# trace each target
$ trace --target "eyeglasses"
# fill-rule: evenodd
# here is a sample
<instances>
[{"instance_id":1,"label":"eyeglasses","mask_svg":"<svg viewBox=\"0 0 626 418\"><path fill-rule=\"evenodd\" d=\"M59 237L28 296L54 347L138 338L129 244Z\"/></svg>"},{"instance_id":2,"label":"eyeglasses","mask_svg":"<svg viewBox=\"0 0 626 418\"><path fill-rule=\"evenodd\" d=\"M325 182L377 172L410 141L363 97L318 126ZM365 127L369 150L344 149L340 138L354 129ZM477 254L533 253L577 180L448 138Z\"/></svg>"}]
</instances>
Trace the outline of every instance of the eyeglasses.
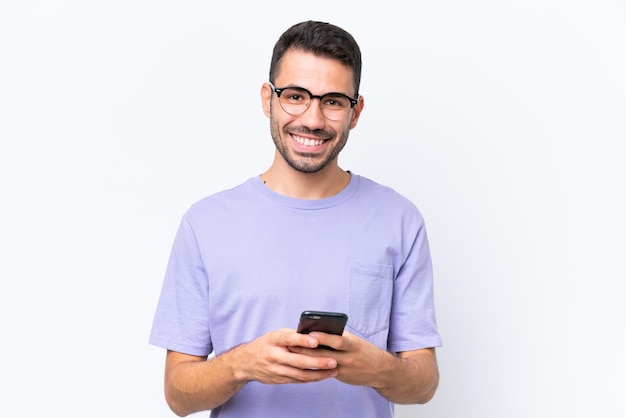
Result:
<instances>
[{"instance_id":1,"label":"eyeglasses","mask_svg":"<svg viewBox=\"0 0 626 418\"><path fill-rule=\"evenodd\" d=\"M302 114L308 109L313 99L319 99L320 103L320 108L323 116L330 120L336 121L344 119L352 108L358 103L358 100L350 97L342 93L334 92L328 93L321 95L314 95L306 89L301 87L289 87L277 88L270 82L269 84L279 99L279 103L284 111L289 114L295 116Z\"/></svg>"}]
</instances>

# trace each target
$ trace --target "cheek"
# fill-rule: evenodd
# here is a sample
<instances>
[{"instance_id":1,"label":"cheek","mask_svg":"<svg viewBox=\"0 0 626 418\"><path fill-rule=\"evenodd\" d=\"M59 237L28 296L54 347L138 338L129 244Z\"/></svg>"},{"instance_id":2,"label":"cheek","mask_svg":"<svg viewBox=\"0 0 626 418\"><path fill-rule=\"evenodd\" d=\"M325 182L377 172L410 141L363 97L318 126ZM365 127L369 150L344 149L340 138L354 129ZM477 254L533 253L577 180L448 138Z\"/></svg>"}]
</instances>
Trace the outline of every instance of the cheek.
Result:
<instances>
[{"instance_id":1,"label":"cheek","mask_svg":"<svg viewBox=\"0 0 626 418\"><path fill-rule=\"evenodd\" d=\"M342 134L346 134L356 125L356 121L352 119L348 122L343 124L342 125L337 127L337 132Z\"/></svg>"},{"instance_id":2,"label":"cheek","mask_svg":"<svg viewBox=\"0 0 626 418\"><path fill-rule=\"evenodd\" d=\"M355 110L353 110L350 118L349 129L353 129L357 124L359 118L360 112L358 112Z\"/></svg>"}]
</instances>

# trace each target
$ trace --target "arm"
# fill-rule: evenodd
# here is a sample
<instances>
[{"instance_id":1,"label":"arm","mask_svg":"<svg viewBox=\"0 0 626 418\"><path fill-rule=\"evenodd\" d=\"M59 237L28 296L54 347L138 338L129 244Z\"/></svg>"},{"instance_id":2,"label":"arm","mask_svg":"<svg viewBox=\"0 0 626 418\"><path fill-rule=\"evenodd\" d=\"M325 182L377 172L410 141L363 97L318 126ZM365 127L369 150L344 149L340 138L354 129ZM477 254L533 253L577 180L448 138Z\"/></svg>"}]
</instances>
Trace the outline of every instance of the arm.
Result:
<instances>
[{"instance_id":1,"label":"arm","mask_svg":"<svg viewBox=\"0 0 626 418\"><path fill-rule=\"evenodd\" d=\"M317 381L336 376L336 361L328 356L320 356L312 357L292 352L288 348L294 346L314 348L318 345L317 339L285 329L269 333L250 342L236 347L216 357L207 360L207 357L189 355L168 350L166 359L165 376L165 394L168 405L178 416L185 416L194 412L212 409L221 405L230 399L248 382L253 380L267 384L300 383Z\"/></svg>"},{"instance_id":2,"label":"arm","mask_svg":"<svg viewBox=\"0 0 626 418\"><path fill-rule=\"evenodd\" d=\"M432 399L438 386L439 378L438 368L434 348L423 349L399 353L395 356L385 351L385 358L382 362L388 366L381 366L382 370L387 368L388 372L380 374L381 381L376 390L385 398L395 403L404 404L425 403Z\"/></svg>"},{"instance_id":3,"label":"arm","mask_svg":"<svg viewBox=\"0 0 626 418\"><path fill-rule=\"evenodd\" d=\"M381 395L392 402L400 404L426 403L433 397L439 382L439 375L434 347L399 353L395 355L383 350L345 330L343 337L320 333L309 334L318 339L320 344L332 347L339 351L314 350L321 355L334 357L337 361L337 379L349 384L369 386L374 388ZM297 350L310 355L312 350L303 349Z\"/></svg>"}]
</instances>

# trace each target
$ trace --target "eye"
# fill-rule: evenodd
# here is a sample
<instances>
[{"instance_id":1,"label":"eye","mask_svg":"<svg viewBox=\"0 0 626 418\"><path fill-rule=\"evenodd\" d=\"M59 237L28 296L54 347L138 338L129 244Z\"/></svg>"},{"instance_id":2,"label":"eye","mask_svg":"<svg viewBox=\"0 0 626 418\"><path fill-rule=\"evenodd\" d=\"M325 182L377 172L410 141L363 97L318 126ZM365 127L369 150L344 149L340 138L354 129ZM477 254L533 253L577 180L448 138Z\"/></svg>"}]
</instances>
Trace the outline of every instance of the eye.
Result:
<instances>
[{"instance_id":1,"label":"eye","mask_svg":"<svg viewBox=\"0 0 626 418\"><path fill-rule=\"evenodd\" d=\"M301 103L306 101L308 97L305 93L297 89L290 88L284 90L281 96L282 99L287 101L291 103Z\"/></svg>"},{"instance_id":2,"label":"eye","mask_svg":"<svg viewBox=\"0 0 626 418\"><path fill-rule=\"evenodd\" d=\"M350 101L345 97L341 95L334 94L325 96L324 95L323 106L330 108L340 109L345 108L350 106Z\"/></svg>"}]
</instances>

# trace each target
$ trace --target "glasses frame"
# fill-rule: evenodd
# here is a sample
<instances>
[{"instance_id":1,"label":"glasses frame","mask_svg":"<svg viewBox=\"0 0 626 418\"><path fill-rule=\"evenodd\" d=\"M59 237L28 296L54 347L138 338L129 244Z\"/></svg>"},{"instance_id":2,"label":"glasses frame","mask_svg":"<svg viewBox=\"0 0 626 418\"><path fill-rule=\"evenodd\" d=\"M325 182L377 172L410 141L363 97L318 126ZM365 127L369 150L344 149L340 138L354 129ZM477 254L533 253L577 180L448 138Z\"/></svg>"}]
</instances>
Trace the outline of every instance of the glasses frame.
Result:
<instances>
[{"instance_id":1,"label":"glasses frame","mask_svg":"<svg viewBox=\"0 0 626 418\"><path fill-rule=\"evenodd\" d=\"M330 95L338 95L344 97L349 100L350 104L350 109L353 109L358 102L358 94L357 98L353 98L343 93L337 92L329 92L322 95L315 95L311 93L308 89L302 87L296 86L288 86L279 88L274 86L272 82L268 82L268 83L272 90L276 94L279 99L279 103L282 109L287 113L293 116L297 116L302 114L306 112L310 105L310 103L313 99L320 99L320 109L322 109L322 113L327 119L332 120L325 115L322 108L323 98ZM300 113L296 114L293 114L285 110L280 100L281 95L283 91L289 89L297 89L307 93L309 95L310 99L309 105Z\"/></svg>"}]
</instances>

